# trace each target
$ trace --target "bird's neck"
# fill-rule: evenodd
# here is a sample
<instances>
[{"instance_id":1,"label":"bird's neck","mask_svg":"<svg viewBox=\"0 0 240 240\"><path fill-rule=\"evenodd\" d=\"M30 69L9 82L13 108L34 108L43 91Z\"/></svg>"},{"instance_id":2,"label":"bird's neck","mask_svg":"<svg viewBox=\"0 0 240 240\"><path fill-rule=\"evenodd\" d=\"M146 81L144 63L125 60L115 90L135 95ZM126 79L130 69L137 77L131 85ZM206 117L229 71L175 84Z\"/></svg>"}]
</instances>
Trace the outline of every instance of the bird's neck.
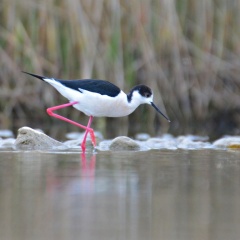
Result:
<instances>
[{"instance_id":1,"label":"bird's neck","mask_svg":"<svg viewBox=\"0 0 240 240\"><path fill-rule=\"evenodd\" d=\"M140 104L140 103L137 98L138 98L136 92L131 91L127 94L126 95L127 99L127 103L129 107L133 109L133 112Z\"/></svg>"},{"instance_id":2,"label":"bird's neck","mask_svg":"<svg viewBox=\"0 0 240 240\"><path fill-rule=\"evenodd\" d=\"M133 91L130 91L127 95L126 93L128 103L131 104L132 99L133 95Z\"/></svg>"}]
</instances>

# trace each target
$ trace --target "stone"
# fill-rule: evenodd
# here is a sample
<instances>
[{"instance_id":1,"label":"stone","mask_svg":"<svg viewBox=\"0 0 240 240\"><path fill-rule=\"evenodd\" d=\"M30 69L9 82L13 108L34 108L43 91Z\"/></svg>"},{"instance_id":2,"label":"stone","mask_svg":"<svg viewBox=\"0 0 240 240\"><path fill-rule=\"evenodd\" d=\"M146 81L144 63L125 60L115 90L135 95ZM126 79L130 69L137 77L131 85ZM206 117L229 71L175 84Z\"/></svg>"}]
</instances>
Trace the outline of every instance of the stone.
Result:
<instances>
[{"instance_id":1,"label":"stone","mask_svg":"<svg viewBox=\"0 0 240 240\"><path fill-rule=\"evenodd\" d=\"M18 130L18 135L14 145L16 149L27 150L38 150L49 149L64 148L65 146L64 144L54 139L39 131L33 129L29 127L23 127Z\"/></svg>"},{"instance_id":2,"label":"stone","mask_svg":"<svg viewBox=\"0 0 240 240\"><path fill-rule=\"evenodd\" d=\"M140 150L140 146L137 142L130 138L125 136L119 136L112 140L111 144L109 145L109 149L113 151L135 151Z\"/></svg>"},{"instance_id":3,"label":"stone","mask_svg":"<svg viewBox=\"0 0 240 240\"><path fill-rule=\"evenodd\" d=\"M229 148L236 149L240 147L240 136L227 136L222 138L221 138L213 142L213 146L219 148Z\"/></svg>"}]
</instances>

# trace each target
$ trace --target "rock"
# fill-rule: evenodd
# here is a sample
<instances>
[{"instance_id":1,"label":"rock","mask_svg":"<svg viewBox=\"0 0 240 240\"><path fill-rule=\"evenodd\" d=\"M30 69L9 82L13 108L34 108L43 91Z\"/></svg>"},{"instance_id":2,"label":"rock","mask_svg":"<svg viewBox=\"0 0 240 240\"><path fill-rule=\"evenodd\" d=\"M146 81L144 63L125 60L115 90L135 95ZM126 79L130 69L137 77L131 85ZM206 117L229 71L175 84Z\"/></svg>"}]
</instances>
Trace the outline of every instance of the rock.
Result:
<instances>
[{"instance_id":1,"label":"rock","mask_svg":"<svg viewBox=\"0 0 240 240\"><path fill-rule=\"evenodd\" d=\"M109 149L113 151L135 151L140 150L140 146L137 142L132 139L128 137L123 136L119 136L112 140L111 145L110 143Z\"/></svg>"},{"instance_id":2,"label":"rock","mask_svg":"<svg viewBox=\"0 0 240 240\"><path fill-rule=\"evenodd\" d=\"M62 143L50 137L43 133L28 127L23 127L18 130L18 135L16 140L14 144L16 149L29 150L35 150L52 149L61 148L61 147L65 148L65 145Z\"/></svg>"},{"instance_id":3,"label":"rock","mask_svg":"<svg viewBox=\"0 0 240 240\"><path fill-rule=\"evenodd\" d=\"M224 137L215 141L214 143L213 141L213 146L219 148L229 148L236 149L240 148L240 136L227 136L225 137Z\"/></svg>"},{"instance_id":4,"label":"rock","mask_svg":"<svg viewBox=\"0 0 240 240\"><path fill-rule=\"evenodd\" d=\"M237 144L232 144L228 145L228 148L234 150L240 150L240 144L239 143Z\"/></svg>"}]
</instances>

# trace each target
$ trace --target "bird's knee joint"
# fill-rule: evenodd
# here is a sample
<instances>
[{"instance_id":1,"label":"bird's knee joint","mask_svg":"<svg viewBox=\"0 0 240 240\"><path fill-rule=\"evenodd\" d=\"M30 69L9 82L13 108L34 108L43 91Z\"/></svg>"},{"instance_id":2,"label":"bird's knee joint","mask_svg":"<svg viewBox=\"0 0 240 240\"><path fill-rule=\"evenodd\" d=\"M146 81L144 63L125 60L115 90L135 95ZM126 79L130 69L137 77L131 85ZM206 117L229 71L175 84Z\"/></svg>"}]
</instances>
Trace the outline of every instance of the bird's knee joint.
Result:
<instances>
[{"instance_id":1,"label":"bird's knee joint","mask_svg":"<svg viewBox=\"0 0 240 240\"><path fill-rule=\"evenodd\" d=\"M53 109L49 108L45 111L49 114L48 115L52 116L53 114L52 110Z\"/></svg>"}]
</instances>

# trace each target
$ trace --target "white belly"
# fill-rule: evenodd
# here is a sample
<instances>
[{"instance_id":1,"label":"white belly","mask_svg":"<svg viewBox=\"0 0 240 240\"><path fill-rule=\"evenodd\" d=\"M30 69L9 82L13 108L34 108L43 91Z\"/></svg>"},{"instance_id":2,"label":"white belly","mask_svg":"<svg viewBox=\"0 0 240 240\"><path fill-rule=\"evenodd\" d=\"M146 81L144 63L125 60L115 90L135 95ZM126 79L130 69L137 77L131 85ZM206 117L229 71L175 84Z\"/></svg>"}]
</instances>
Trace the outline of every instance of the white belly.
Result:
<instances>
[{"instance_id":1,"label":"white belly","mask_svg":"<svg viewBox=\"0 0 240 240\"><path fill-rule=\"evenodd\" d=\"M78 101L79 103L72 106L75 108L89 116L102 117L120 117L129 115L129 114L135 110L128 105L127 98L126 94L122 92L116 97L110 97L105 95L101 95L99 94L86 91L83 92L85 93L81 95L77 100L69 99L71 101Z\"/></svg>"}]
</instances>

